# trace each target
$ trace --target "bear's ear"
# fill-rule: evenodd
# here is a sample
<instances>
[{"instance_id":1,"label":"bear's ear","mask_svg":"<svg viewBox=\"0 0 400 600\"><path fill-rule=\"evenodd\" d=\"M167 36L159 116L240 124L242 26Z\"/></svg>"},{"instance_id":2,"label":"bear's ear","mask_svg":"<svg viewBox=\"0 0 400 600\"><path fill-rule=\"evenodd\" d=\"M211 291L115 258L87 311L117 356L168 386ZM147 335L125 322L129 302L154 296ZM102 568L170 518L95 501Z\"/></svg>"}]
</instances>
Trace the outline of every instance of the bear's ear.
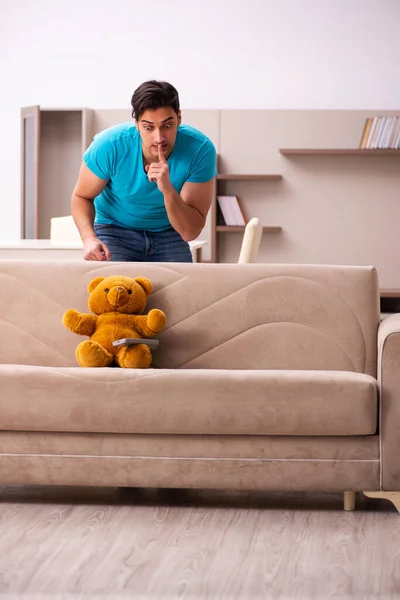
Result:
<instances>
[{"instance_id":1,"label":"bear's ear","mask_svg":"<svg viewBox=\"0 0 400 600\"><path fill-rule=\"evenodd\" d=\"M134 279L144 290L147 297L152 291L152 283L146 278L142 277L138 277Z\"/></svg>"},{"instance_id":2,"label":"bear's ear","mask_svg":"<svg viewBox=\"0 0 400 600\"><path fill-rule=\"evenodd\" d=\"M97 277L90 282L88 286L88 292L90 293L106 278L102 277Z\"/></svg>"}]
</instances>

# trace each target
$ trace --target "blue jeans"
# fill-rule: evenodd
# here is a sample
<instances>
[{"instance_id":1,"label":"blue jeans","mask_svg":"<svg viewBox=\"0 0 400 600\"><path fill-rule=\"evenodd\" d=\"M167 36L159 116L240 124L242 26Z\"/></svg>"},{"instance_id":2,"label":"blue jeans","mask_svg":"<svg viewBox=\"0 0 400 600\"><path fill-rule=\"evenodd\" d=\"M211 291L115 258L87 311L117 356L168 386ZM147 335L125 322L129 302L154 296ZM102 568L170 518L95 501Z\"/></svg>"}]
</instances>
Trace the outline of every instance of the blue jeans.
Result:
<instances>
[{"instance_id":1,"label":"blue jeans","mask_svg":"<svg viewBox=\"0 0 400 600\"><path fill-rule=\"evenodd\" d=\"M183 240L181 236L172 228L165 231L153 232L123 228L115 225L107 224L108 225L94 223L94 227L97 237L106 244L110 252L112 261L131 262L193 262L189 244Z\"/></svg>"}]
</instances>

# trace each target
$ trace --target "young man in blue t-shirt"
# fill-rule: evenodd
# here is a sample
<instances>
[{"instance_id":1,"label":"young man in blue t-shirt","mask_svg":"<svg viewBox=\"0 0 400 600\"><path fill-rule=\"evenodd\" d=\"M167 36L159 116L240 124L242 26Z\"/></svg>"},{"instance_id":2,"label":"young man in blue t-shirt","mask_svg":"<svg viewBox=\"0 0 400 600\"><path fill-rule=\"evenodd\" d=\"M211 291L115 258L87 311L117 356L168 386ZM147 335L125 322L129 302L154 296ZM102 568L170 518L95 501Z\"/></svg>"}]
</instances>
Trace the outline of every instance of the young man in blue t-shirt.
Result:
<instances>
[{"instance_id":1,"label":"young man in blue t-shirt","mask_svg":"<svg viewBox=\"0 0 400 600\"><path fill-rule=\"evenodd\" d=\"M134 121L112 127L96 135L91 145L84 154L78 180L72 195L72 214L84 244L84 259L89 260L176 262L191 262L192 258L188 242L196 238L202 230L211 204L216 171L216 150L210 139L193 127L182 125L178 92L170 83L159 81L148 81L139 86L134 92L131 103Z\"/></svg>"}]
</instances>

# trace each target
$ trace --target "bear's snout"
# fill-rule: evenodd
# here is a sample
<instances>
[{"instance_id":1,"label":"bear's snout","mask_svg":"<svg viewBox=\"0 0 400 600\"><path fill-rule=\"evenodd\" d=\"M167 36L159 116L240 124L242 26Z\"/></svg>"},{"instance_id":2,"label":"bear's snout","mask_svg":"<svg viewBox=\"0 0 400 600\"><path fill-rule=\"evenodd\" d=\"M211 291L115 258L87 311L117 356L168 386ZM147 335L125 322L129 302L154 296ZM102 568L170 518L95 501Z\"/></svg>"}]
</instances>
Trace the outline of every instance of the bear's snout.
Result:
<instances>
[{"instance_id":1,"label":"bear's snout","mask_svg":"<svg viewBox=\"0 0 400 600\"><path fill-rule=\"evenodd\" d=\"M128 303L129 297L128 290L122 286L113 286L109 291L107 295L107 299L109 303L113 306L118 307L123 306Z\"/></svg>"}]
</instances>

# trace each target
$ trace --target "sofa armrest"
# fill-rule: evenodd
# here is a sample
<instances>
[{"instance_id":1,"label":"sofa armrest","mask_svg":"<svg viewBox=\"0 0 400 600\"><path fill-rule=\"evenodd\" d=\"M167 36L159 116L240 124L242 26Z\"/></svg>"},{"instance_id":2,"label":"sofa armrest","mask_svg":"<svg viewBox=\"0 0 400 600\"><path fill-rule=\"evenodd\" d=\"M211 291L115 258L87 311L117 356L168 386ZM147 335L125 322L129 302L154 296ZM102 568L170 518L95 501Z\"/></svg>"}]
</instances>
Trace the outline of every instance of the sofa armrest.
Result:
<instances>
[{"instance_id":1,"label":"sofa armrest","mask_svg":"<svg viewBox=\"0 0 400 600\"><path fill-rule=\"evenodd\" d=\"M381 444L381 490L400 491L400 359L400 314L394 314L383 319L378 329L378 380L380 391L380 422Z\"/></svg>"}]
</instances>

